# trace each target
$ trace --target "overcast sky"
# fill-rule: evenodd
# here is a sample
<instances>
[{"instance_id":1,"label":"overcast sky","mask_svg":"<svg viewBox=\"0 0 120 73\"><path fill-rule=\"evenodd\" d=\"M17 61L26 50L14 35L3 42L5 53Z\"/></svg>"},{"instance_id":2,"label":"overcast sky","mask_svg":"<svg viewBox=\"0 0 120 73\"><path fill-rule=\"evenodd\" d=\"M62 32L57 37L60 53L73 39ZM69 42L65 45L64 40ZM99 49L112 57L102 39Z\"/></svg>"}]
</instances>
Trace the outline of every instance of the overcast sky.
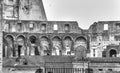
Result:
<instances>
[{"instance_id":1,"label":"overcast sky","mask_svg":"<svg viewBox=\"0 0 120 73\"><path fill-rule=\"evenodd\" d=\"M64 21L76 21L78 22L80 27L84 29L90 28L89 27L90 25L95 22L100 21L111 21L109 20L113 21L120 20L120 0L43 0L44 5L46 14L48 19L49 20Z\"/></svg>"}]
</instances>

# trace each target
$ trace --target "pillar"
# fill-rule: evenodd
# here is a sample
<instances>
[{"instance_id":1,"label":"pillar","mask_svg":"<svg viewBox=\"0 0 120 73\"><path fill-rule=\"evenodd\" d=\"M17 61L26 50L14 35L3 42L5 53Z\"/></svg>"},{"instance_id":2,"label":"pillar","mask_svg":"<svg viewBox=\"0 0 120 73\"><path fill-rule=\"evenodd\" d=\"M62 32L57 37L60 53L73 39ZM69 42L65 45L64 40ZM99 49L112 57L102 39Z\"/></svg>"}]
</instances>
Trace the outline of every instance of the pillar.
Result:
<instances>
[{"instance_id":1,"label":"pillar","mask_svg":"<svg viewBox=\"0 0 120 73\"><path fill-rule=\"evenodd\" d=\"M3 59L2 55L3 51L3 33L4 32L0 31L0 73L2 73L2 69Z\"/></svg>"}]
</instances>

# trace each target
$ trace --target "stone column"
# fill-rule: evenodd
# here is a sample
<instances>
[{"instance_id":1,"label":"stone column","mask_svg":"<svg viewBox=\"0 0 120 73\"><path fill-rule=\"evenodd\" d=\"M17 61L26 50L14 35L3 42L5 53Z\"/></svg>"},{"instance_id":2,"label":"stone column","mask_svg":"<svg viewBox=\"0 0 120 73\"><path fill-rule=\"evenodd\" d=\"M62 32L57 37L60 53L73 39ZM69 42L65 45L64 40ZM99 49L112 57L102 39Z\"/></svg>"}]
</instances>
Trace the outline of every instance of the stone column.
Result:
<instances>
[{"instance_id":1,"label":"stone column","mask_svg":"<svg viewBox=\"0 0 120 73\"><path fill-rule=\"evenodd\" d=\"M74 41L72 39L71 49L70 53L72 54L73 51L75 55L74 43Z\"/></svg>"},{"instance_id":2,"label":"stone column","mask_svg":"<svg viewBox=\"0 0 120 73\"><path fill-rule=\"evenodd\" d=\"M38 49L40 57L41 55L41 42L40 44L41 40L40 42L40 37L38 37Z\"/></svg>"},{"instance_id":3,"label":"stone column","mask_svg":"<svg viewBox=\"0 0 120 73\"><path fill-rule=\"evenodd\" d=\"M26 51L28 56L30 56L31 49L30 45L30 41L27 33L26 36L26 47L27 51Z\"/></svg>"},{"instance_id":4,"label":"stone column","mask_svg":"<svg viewBox=\"0 0 120 73\"><path fill-rule=\"evenodd\" d=\"M60 55L63 55L63 50L64 52L65 48L63 44L64 44L63 41L63 39L61 39L61 50Z\"/></svg>"},{"instance_id":5,"label":"stone column","mask_svg":"<svg viewBox=\"0 0 120 73\"><path fill-rule=\"evenodd\" d=\"M18 46L16 41L14 41L14 56L17 57L18 57Z\"/></svg>"},{"instance_id":6,"label":"stone column","mask_svg":"<svg viewBox=\"0 0 120 73\"><path fill-rule=\"evenodd\" d=\"M49 41L50 45L50 50L52 56L53 46L52 39L51 37Z\"/></svg>"},{"instance_id":7,"label":"stone column","mask_svg":"<svg viewBox=\"0 0 120 73\"><path fill-rule=\"evenodd\" d=\"M3 63L3 59L2 55L3 51L3 33L4 32L0 31L0 73L2 73L2 68L3 64L2 66Z\"/></svg>"},{"instance_id":8,"label":"stone column","mask_svg":"<svg viewBox=\"0 0 120 73\"><path fill-rule=\"evenodd\" d=\"M27 46L28 44L27 43L27 39L26 36L24 42L25 52L25 56L29 55L28 54L28 50Z\"/></svg>"}]
</instances>

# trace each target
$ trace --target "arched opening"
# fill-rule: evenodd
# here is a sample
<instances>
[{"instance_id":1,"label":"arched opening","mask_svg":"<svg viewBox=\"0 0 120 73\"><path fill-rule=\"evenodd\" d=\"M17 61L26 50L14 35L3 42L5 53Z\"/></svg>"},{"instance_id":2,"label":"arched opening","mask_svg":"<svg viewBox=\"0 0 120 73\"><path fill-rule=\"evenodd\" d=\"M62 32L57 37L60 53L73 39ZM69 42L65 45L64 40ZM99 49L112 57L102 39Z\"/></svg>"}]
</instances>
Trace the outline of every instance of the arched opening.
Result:
<instances>
[{"instance_id":1,"label":"arched opening","mask_svg":"<svg viewBox=\"0 0 120 73\"><path fill-rule=\"evenodd\" d=\"M50 44L49 39L45 36L44 36L40 38L40 42L42 50L42 53L40 54L45 55L50 55Z\"/></svg>"},{"instance_id":2,"label":"arched opening","mask_svg":"<svg viewBox=\"0 0 120 73\"><path fill-rule=\"evenodd\" d=\"M89 68L87 68L86 70L85 68L85 73L93 73L93 69Z\"/></svg>"},{"instance_id":3,"label":"arched opening","mask_svg":"<svg viewBox=\"0 0 120 73\"><path fill-rule=\"evenodd\" d=\"M63 51L63 55L71 55L71 53L72 41L71 37L68 36L64 38L63 43L65 49Z\"/></svg>"},{"instance_id":4,"label":"arched opening","mask_svg":"<svg viewBox=\"0 0 120 73\"><path fill-rule=\"evenodd\" d=\"M15 56L14 41L14 39L11 35L7 35L5 38L4 42L5 48L3 50L3 56L6 57L11 57Z\"/></svg>"},{"instance_id":5,"label":"arched opening","mask_svg":"<svg viewBox=\"0 0 120 73\"><path fill-rule=\"evenodd\" d=\"M18 35L16 42L17 40L17 49L16 54L18 57L26 55L25 54L25 49L26 51L25 44L25 37L21 35L19 37Z\"/></svg>"},{"instance_id":6,"label":"arched opening","mask_svg":"<svg viewBox=\"0 0 120 73\"><path fill-rule=\"evenodd\" d=\"M80 37L76 38L74 47L76 48L81 45L81 46L85 46L83 47L87 48L87 42L85 38L83 37Z\"/></svg>"},{"instance_id":7,"label":"arched opening","mask_svg":"<svg viewBox=\"0 0 120 73\"><path fill-rule=\"evenodd\" d=\"M30 39L29 37L31 44L36 44L36 42L37 38L34 36L30 36Z\"/></svg>"},{"instance_id":8,"label":"arched opening","mask_svg":"<svg viewBox=\"0 0 120 73\"><path fill-rule=\"evenodd\" d=\"M117 51L113 49L112 48L109 52L110 57L116 57L117 55Z\"/></svg>"},{"instance_id":9,"label":"arched opening","mask_svg":"<svg viewBox=\"0 0 120 73\"><path fill-rule=\"evenodd\" d=\"M18 32L21 32L23 29L23 24L19 22L20 23L17 23L16 27Z\"/></svg>"},{"instance_id":10,"label":"arched opening","mask_svg":"<svg viewBox=\"0 0 120 73\"><path fill-rule=\"evenodd\" d=\"M80 45L81 46L76 47L75 52L75 58L78 59L82 59L86 57L86 48L85 47Z\"/></svg>"},{"instance_id":11,"label":"arched opening","mask_svg":"<svg viewBox=\"0 0 120 73\"><path fill-rule=\"evenodd\" d=\"M52 40L53 47L52 51L52 55L61 55L61 47L62 49L61 40L58 36L55 36Z\"/></svg>"},{"instance_id":12,"label":"arched opening","mask_svg":"<svg viewBox=\"0 0 120 73\"><path fill-rule=\"evenodd\" d=\"M35 73L43 73L43 69L40 68L36 70Z\"/></svg>"},{"instance_id":13,"label":"arched opening","mask_svg":"<svg viewBox=\"0 0 120 73\"><path fill-rule=\"evenodd\" d=\"M31 47L30 51L30 55L39 55L39 52L37 44L37 38L34 36L30 36L29 39L30 39Z\"/></svg>"}]
</instances>

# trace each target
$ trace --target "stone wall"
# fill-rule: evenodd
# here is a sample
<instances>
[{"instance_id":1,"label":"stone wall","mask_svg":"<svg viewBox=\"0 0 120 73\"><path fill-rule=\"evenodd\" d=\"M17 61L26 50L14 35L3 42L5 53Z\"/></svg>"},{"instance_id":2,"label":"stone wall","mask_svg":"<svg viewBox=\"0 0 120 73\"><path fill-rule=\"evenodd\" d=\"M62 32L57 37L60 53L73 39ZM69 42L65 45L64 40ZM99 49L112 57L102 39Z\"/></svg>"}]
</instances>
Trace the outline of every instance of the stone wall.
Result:
<instances>
[{"instance_id":1,"label":"stone wall","mask_svg":"<svg viewBox=\"0 0 120 73\"><path fill-rule=\"evenodd\" d=\"M75 21L29 21L21 20L22 21L13 20L15 21L11 20L5 20L1 23L3 23L2 26L3 27L2 30L6 32L15 32L19 33L17 32L21 33L25 32L34 33L77 33L82 34L83 32L81 31L83 30L78 27L78 23Z\"/></svg>"},{"instance_id":2,"label":"stone wall","mask_svg":"<svg viewBox=\"0 0 120 73\"><path fill-rule=\"evenodd\" d=\"M96 22L94 23L90 26L88 35L90 38L90 45L91 53L91 57L103 57L103 52L106 48L107 49L108 44L109 45L113 45L111 44L116 45L118 45L118 47L120 42L119 39L119 24L120 22L118 21L98 21L100 22ZM118 52L117 57L119 57L119 53Z\"/></svg>"},{"instance_id":3,"label":"stone wall","mask_svg":"<svg viewBox=\"0 0 120 73\"><path fill-rule=\"evenodd\" d=\"M21 45L21 51L18 53L21 53L21 55L30 55L30 53L32 53L31 55L34 55L35 53L35 49L35 48L39 50L36 50L37 51L39 51L41 55L46 53L46 56L48 52L49 55L54 53L54 51L57 51L57 47L59 48L58 49L59 52L60 50L62 54L61 55L63 54L65 55L69 54L67 55L74 55L75 53L76 48L78 49L80 45L83 46L84 46L85 50L85 51L89 50L87 46L88 44L88 40L87 35L85 38L85 35L77 34L69 33L63 34L65 33L57 34L53 33L55 34L47 34L43 33L45 34L31 33L20 33L22 34L16 33L4 33L4 49L3 47L4 53L5 51L7 55L7 49L8 47L10 48L11 46L11 53L15 54L16 53L17 55L17 52ZM79 39L79 41L76 41L76 39ZM69 43L71 40L71 46ZM8 54L10 54L10 50L9 48L9 52ZM14 49L12 52L12 48ZM57 38L56 39L56 40L53 39ZM58 46L62 46L60 47L58 47ZM66 44L65 42L66 40ZM65 52L66 50L66 54ZM60 53L58 54L60 55ZM69 39L66 39L67 38ZM83 40L85 41L82 41Z\"/></svg>"},{"instance_id":4,"label":"stone wall","mask_svg":"<svg viewBox=\"0 0 120 73\"><path fill-rule=\"evenodd\" d=\"M4 19L20 20L18 19L22 20L36 20L43 21L47 20L47 19L43 5L42 0L3 0L0 4L2 4L2 12L1 14L3 18Z\"/></svg>"}]
</instances>

